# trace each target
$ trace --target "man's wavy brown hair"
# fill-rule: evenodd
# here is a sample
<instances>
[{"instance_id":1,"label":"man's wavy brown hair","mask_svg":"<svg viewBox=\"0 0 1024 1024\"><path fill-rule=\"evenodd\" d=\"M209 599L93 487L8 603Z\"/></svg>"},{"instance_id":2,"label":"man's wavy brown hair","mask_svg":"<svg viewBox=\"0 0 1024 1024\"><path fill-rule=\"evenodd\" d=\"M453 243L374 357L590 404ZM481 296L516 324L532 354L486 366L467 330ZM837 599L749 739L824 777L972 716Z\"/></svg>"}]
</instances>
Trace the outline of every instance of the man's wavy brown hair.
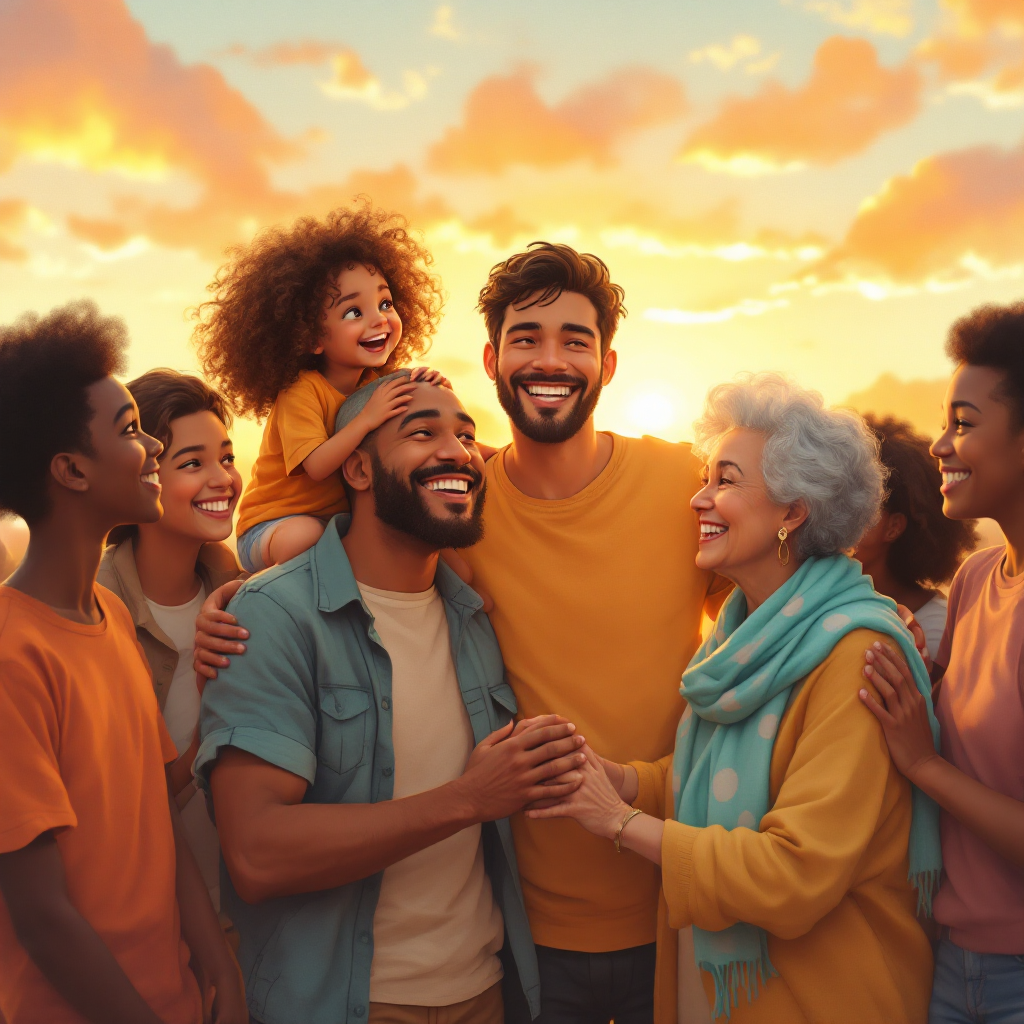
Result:
<instances>
[{"instance_id":1,"label":"man's wavy brown hair","mask_svg":"<svg viewBox=\"0 0 1024 1024\"><path fill-rule=\"evenodd\" d=\"M518 253L493 267L479 296L478 309L484 316L488 337L496 352L500 345L501 331L509 305L521 310L520 303L532 295L537 296L530 305L544 306L556 301L563 292L579 293L585 296L594 307L597 316L602 355L608 351L621 318L625 316L624 289L611 282L608 267L600 258L592 254L578 252L566 244L538 241L530 244L525 252Z\"/></svg>"},{"instance_id":2,"label":"man's wavy brown hair","mask_svg":"<svg viewBox=\"0 0 1024 1024\"><path fill-rule=\"evenodd\" d=\"M312 353L321 336L323 315L341 269L358 263L375 269L388 282L403 327L401 340L379 373L386 374L426 351L439 323L443 299L439 278L429 270L433 257L409 232L402 216L368 206L333 210L322 220L312 217L299 218L290 228L273 227L263 230L248 244L229 249L229 261L220 268L208 289L214 297L193 310L194 337L205 374L229 401L235 412L263 418L271 409L279 393L294 382L303 369L320 369L322 357Z\"/></svg>"}]
</instances>

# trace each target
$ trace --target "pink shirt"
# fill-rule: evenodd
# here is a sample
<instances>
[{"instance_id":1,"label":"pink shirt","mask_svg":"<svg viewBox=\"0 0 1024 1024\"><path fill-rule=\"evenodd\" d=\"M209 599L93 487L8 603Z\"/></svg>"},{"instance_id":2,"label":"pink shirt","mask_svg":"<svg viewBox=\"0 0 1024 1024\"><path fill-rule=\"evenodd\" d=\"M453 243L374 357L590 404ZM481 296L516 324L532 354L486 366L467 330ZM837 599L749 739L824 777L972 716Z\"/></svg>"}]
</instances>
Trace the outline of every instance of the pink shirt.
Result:
<instances>
[{"instance_id":1,"label":"pink shirt","mask_svg":"<svg viewBox=\"0 0 1024 1024\"><path fill-rule=\"evenodd\" d=\"M1024 575L1008 579L1003 573L1004 546L980 550L965 561L953 581L949 595L947 625L935 662L946 667L935 710L941 727L941 754L960 770L990 788L1024 803ZM941 813L943 879L933 907L937 922L949 926L952 942L976 952L1024 955L1024 872L1001 857L950 814Z\"/></svg>"}]
</instances>

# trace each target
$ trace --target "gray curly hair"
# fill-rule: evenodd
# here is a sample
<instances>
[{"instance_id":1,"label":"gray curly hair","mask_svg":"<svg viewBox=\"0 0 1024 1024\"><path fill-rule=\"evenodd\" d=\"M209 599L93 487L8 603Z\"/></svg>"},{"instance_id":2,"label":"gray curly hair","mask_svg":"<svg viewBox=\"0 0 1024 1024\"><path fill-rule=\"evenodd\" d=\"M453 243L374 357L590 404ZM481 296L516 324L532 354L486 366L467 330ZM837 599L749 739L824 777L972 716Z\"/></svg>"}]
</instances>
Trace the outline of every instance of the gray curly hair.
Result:
<instances>
[{"instance_id":1,"label":"gray curly hair","mask_svg":"<svg viewBox=\"0 0 1024 1024\"><path fill-rule=\"evenodd\" d=\"M820 393L805 389L778 373L747 374L710 389L702 417L695 424L694 454L706 461L723 435L733 428L746 428L766 435L762 466L768 497L779 506L802 500L808 509L808 518L794 534L797 557L834 555L855 546L863 534L877 519L883 497L886 472L879 458L879 440L858 415L845 409L826 409Z\"/></svg>"}]
</instances>

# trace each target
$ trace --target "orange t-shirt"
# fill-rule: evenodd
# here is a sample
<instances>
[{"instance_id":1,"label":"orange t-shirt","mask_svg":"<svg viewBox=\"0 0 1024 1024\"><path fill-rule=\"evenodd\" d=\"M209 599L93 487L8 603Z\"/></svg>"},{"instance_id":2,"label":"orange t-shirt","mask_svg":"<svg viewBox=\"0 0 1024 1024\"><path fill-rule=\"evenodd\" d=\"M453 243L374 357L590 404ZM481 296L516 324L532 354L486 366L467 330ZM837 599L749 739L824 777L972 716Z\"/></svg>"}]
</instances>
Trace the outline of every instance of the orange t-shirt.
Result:
<instances>
[{"instance_id":1,"label":"orange t-shirt","mask_svg":"<svg viewBox=\"0 0 1024 1024\"><path fill-rule=\"evenodd\" d=\"M700 465L687 445L613 435L613 456L599 476L576 495L562 500L534 499L520 492L507 477L503 450L488 462L483 540L461 552L473 569L474 581L495 600L490 616L522 718L551 713L566 715L599 754L619 762L656 760L670 752L684 704L679 692L681 675L698 645L706 597L726 584L695 565L699 531L688 501L700 486ZM534 940L541 945L586 952L604 952L654 942L660 880L657 866L633 854L618 855L609 841L589 834L572 820L529 820L519 813L511 818L522 887Z\"/></svg>"},{"instance_id":2,"label":"orange t-shirt","mask_svg":"<svg viewBox=\"0 0 1024 1024\"><path fill-rule=\"evenodd\" d=\"M0 854L20 850L44 832L54 830L72 903L107 946L139 993L165 1024L197 1024L202 1018L201 998L181 934L177 900L175 849L163 766L177 754L161 718L147 668L127 608L102 586L95 587L103 621L95 625L73 623L42 603L10 587L0 585L0 779ZM0 1018L11 1024L83 1024L83 1019L51 986L17 940L7 908L0 899Z\"/></svg>"},{"instance_id":3,"label":"orange t-shirt","mask_svg":"<svg viewBox=\"0 0 1024 1024\"><path fill-rule=\"evenodd\" d=\"M318 371L303 371L295 382L279 394L266 423L258 457L253 466L251 480L240 503L237 528L237 536L263 521L291 515L309 515L324 519L349 509L339 473L332 474L318 482L305 473L302 464L311 453L334 434L337 415L345 397Z\"/></svg>"}]
</instances>

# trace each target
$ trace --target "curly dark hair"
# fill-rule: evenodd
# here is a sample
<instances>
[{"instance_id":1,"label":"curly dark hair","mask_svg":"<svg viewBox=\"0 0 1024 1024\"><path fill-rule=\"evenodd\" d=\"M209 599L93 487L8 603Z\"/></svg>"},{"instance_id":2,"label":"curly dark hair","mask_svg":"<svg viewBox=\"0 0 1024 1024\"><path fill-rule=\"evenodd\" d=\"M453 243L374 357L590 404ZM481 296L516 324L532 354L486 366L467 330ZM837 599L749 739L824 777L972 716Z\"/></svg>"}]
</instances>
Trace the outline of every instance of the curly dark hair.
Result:
<instances>
[{"instance_id":1,"label":"curly dark hair","mask_svg":"<svg viewBox=\"0 0 1024 1024\"><path fill-rule=\"evenodd\" d=\"M987 305L979 307L955 322L951 327L946 348L947 354L958 365L964 364L986 367L1000 371L1006 376L997 392L998 396L1009 405L1018 426L1024 424L1024 301L1005 306Z\"/></svg>"},{"instance_id":2,"label":"curly dark hair","mask_svg":"<svg viewBox=\"0 0 1024 1024\"><path fill-rule=\"evenodd\" d=\"M947 519L942 512L941 477L936 460L929 454L930 440L914 431L910 423L891 417L879 419L869 414L863 418L879 439L881 461L888 471L887 492L884 502L885 512L903 514L908 525L889 550L887 560L889 569L903 586L938 586L951 579L965 556L975 547L977 540L974 521Z\"/></svg>"},{"instance_id":3,"label":"curly dark hair","mask_svg":"<svg viewBox=\"0 0 1024 1024\"><path fill-rule=\"evenodd\" d=\"M223 396L197 377L166 368L154 368L125 385L135 400L139 411L139 423L143 432L158 439L165 447L159 458L161 462L171 449L173 420L204 411L212 412L228 429L231 425L232 417ZM129 537L134 537L138 532L137 525L123 525L113 528L107 539L108 544L118 544Z\"/></svg>"},{"instance_id":4,"label":"curly dark hair","mask_svg":"<svg viewBox=\"0 0 1024 1024\"><path fill-rule=\"evenodd\" d=\"M625 290L611 282L608 267L599 257L588 253L579 253L568 245L539 241L529 244L527 251L516 254L493 267L479 296L478 309L484 316L488 336L494 349L498 350L502 326L508 306L536 293L540 293L535 303L542 306L552 303L565 291L583 294L593 305L597 314L602 353L607 352L621 319L627 312L623 304Z\"/></svg>"},{"instance_id":5,"label":"curly dark hair","mask_svg":"<svg viewBox=\"0 0 1024 1024\"><path fill-rule=\"evenodd\" d=\"M94 412L88 401L88 387L106 377L123 371L126 364L127 331L122 319L102 316L95 303L80 300L54 309L44 317L28 312L9 326L0 326L0 515L19 514L30 526L46 517L50 510L48 483L51 460L60 452L92 453L90 425Z\"/></svg>"},{"instance_id":6,"label":"curly dark hair","mask_svg":"<svg viewBox=\"0 0 1024 1024\"><path fill-rule=\"evenodd\" d=\"M249 244L229 249L229 262L219 269L208 290L215 296L192 311L197 323L193 333L205 373L225 395L236 413L265 417L280 392L293 383L303 369L320 369L322 357L311 353L321 336L323 311L338 273L346 266L362 263L380 272L389 285L403 328L400 342L379 372L386 374L426 351L439 324L443 299L439 279L429 271L433 257L409 232L402 216L366 206L333 210L322 221L312 217L299 218L290 228L273 227L260 232Z\"/></svg>"}]
</instances>

